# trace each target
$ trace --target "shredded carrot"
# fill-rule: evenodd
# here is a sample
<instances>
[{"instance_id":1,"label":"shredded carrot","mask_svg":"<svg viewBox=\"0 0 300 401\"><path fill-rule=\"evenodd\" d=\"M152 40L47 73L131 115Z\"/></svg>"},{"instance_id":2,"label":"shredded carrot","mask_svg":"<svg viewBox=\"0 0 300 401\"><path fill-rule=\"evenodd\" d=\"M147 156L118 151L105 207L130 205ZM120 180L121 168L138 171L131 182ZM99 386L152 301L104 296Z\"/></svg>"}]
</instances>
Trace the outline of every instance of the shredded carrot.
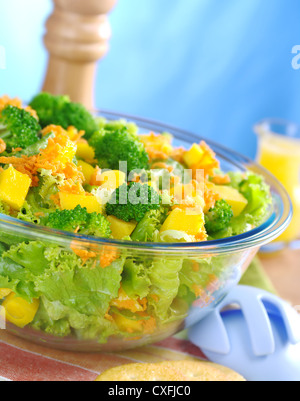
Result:
<instances>
[{"instance_id":1,"label":"shredded carrot","mask_svg":"<svg viewBox=\"0 0 300 401\"><path fill-rule=\"evenodd\" d=\"M143 329L144 334L150 334L154 333L155 330L157 326L155 318L152 315L149 319L145 320L142 321Z\"/></svg>"},{"instance_id":2,"label":"shredded carrot","mask_svg":"<svg viewBox=\"0 0 300 401\"><path fill-rule=\"evenodd\" d=\"M77 241L72 241L70 247L76 255L80 257L82 260L83 264L85 264L89 259L96 258L97 256L97 254L95 252L82 249L78 243Z\"/></svg>"},{"instance_id":3,"label":"shredded carrot","mask_svg":"<svg viewBox=\"0 0 300 401\"><path fill-rule=\"evenodd\" d=\"M158 295L153 293L153 294L150 295L150 296L154 301L158 303L160 298L159 297Z\"/></svg>"},{"instance_id":4,"label":"shredded carrot","mask_svg":"<svg viewBox=\"0 0 300 401\"><path fill-rule=\"evenodd\" d=\"M119 258L119 251L113 247L111 246L104 246L100 255L100 266L103 268L105 268L109 266L116 260Z\"/></svg>"},{"instance_id":5,"label":"shredded carrot","mask_svg":"<svg viewBox=\"0 0 300 401\"><path fill-rule=\"evenodd\" d=\"M204 173L204 177L212 176L212 178L215 174L215 169L218 169L220 166L220 164L216 157L216 155L210 147L203 141L199 144L204 153L201 159L198 163L191 167L194 177L192 178L196 178L198 170L202 170Z\"/></svg>"},{"instance_id":6,"label":"shredded carrot","mask_svg":"<svg viewBox=\"0 0 300 401\"><path fill-rule=\"evenodd\" d=\"M211 181L215 184L218 185L223 185L230 184L231 180L228 174L224 175L215 175L214 178L213 176Z\"/></svg>"},{"instance_id":7,"label":"shredded carrot","mask_svg":"<svg viewBox=\"0 0 300 401\"><path fill-rule=\"evenodd\" d=\"M3 139L0 139L0 154L4 152L6 149L6 144Z\"/></svg>"},{"instance_id":8,"label":"shredded carrot","mask_svg":"<svg viewBox=\"0 0 300 401\"><path fill-rule=\"evenodd\" d=\"M192 264L192 270L195 272L199 272L199 264L197 262L193 261Z\"/></svg>"},{"instance_id":9,"label":"shredded carrot","mask_svg":"<svg viewBox=\"0 0 300 401\"><path fill-rule=\"evenodd\" d=\"M80 195L85 195L86 192L85 191L81 184L82 183L73 183L75 182L71 179L66 179L59 187L59 191L65 193Z\"/></svg>"},{"instance_id":10,"label":"shredded carrot","mask_svg":"<svg viewBox=\"0 0 300 401\"><path fill-rule=\"evenodd\" d=\"M148 135L140 135L140 140L144 145L147 152L150 160L167 160L170 156L173 151L173 148L171 144L171 137L164 135L156 135L152 132Z\"/></svg>"},{"instance_id":11,"label":"shredded carrot","mask_svg":"<svg viewBox=\"0 0 300 401\"><path fill-rule=\"evenodd\" d=\"M100 186L101 183L100 178L101 174L101 170L97 165L95 169L95 170L90 180L90 185L93 186Z\"/></svg>"},{"instance_id":12,"label":"shredded carrot","mask_svg":"<svg viewBox=\"0 0 300 401\"><path fill-rule=\"evenodd\" d=\"M194 292L196 297L199 298L197 297L202 297L205 293L205 292L202 287L199 286L195 284L193 284L192 288Z\"/></svg>"},{"instance_id":13,"label":"shredded carrot","mask_svg":"<svg viewBox=\"0 0 300 401\"><path fill-rule=\"evenodd\" d=\"M31 108L30 106L26 107L23 106L22 101L18 98L10 98L9 96L5 95L4 96L0 98L0 112L7 106L13 106L22 109L24 109L31 114L34 118L38 119L38 117L36 111Z\"/></svg>"}]
</instances>

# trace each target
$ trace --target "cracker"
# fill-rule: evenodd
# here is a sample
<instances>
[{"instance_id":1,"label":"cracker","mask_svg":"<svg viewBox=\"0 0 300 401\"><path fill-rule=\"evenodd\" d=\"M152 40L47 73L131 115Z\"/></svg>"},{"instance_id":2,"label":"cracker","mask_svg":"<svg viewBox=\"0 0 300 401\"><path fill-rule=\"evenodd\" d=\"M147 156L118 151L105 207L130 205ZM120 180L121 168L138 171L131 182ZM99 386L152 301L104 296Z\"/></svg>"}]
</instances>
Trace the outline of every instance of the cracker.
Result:
<instances>
[{"instance_id":1,"label":"cracker","mask_svg":"<svg viewBox=\"0 0 300 401\"><path fill-rule=\"evenodd\" d=\"M245 381L240 375L228 368L207 362L181 360L183 361L168 361L159 363L147 364L139 363L120 366L110 369L101 374L96 381Z\"/></svg>"}]
</instances>

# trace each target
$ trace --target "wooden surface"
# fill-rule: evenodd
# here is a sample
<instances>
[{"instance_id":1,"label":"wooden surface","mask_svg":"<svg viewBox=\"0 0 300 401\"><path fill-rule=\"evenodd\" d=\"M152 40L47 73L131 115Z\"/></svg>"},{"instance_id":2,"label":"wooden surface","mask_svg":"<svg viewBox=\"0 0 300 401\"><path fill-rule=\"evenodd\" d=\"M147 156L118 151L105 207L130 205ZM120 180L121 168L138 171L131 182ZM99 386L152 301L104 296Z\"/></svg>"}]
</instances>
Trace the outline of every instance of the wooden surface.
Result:
<instances>
[{"instance_id":1,"label":"wooden surface","mask_svg":"<svg viewBox=\"0 0 300 401\"><path fill-rule=\"evenodd\" d=\"M105 55L108 50L108 44L111 34L110 26L107 15L116 3L117 0L53 0L54 4L54 9L52 14L46 24L45 46L49 52L49 62L45 80L43 90L56 95L69 95L72 101L79 102L83 104L90 109L94 109L94 92L97 61Z\"/></svg>"},{"instance_id":2,"label":"wooden surface","mask_svg":"<svg viewBox=\"0 0 300 401\"><path fill-rule=\"evenodd\" d=\"M267 273L279 294L283 298L290 302L294 306L300 306L300 250L286 250L273 256L261 257L261 260Z\"/></svg>"}]
</instances>

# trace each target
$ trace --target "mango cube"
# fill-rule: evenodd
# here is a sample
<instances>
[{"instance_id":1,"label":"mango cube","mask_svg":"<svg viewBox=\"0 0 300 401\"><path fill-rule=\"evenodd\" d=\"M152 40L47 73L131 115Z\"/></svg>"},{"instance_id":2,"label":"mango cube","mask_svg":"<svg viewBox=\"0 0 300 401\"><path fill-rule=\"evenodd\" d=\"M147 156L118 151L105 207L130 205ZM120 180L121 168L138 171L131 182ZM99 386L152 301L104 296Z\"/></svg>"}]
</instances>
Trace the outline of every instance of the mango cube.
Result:
<instances>
[{"instance_id":1,"label":"mango cube","mask_svg":"<svg viewBox=\"0 0 300 401\"><path fill-rule=\"evenodd\" d=\"M12 209L16 210L20 210L24 203L28 193L31 184L31 180L29 176L25 174L19 172L11 166L6 170L2 171L0 175L0 199L5 203L9 205Z\"/></svg>"},{"instance_id":2,"label":"mango cube","mask_svg":"<svg viewBox=\"0 0 300 401\"><path fill-rule=\"evenodd\" d=\"M93 148L86 142L81 142L77 143L77 151L76 156L88 162L90 162L95 159L95 152Z\"/></svg>"},{"instance_id":3,"label":"mango cube","mask_svg":"<svg viewBox=\"0 0 300 401\"><path fill-rule=\"evenodd\" d=\"M240 195L239 191L231 187L227 186L220 186L216 185L213 187L213 191L219 195L221 199L223 199L232 207L233 213L235 217L239 216L244 210L246 207L248 203L247 199L241 194Z\"/></svg>"},{"instance_id":4,"label":"mango cube","mask_svg":"<svg viewBox=\"0 0 300 401\"><path fill-rule=\"evenodd\" d=\"M114 190L118 188L126 182L126 176L124 172L117 170L111 170L107 171L104 171L99 178L100 183L101 187L110 190Z\"/></svg>"},{"instance_id":5,"label":"mango cube","mask_svg":"<svg viewBox=\"0 0 300 401\"><path fill-rule=\"evenodd\" d=\"M11 289L3 288L1 288L0 291L0 299L2 299L9 295L12 291Z\"/></svg>"},{"instance_id":6,"label":"mango cube","mask_svg":"<svg viewBox=\"0 0 300 401\"><path fill-rule=\"evenodd\" d=\"M89 214L94 212L98 213L98 214L102 212L102 205L100 204L95 196L90 196L73 194L62 192L59 193L59 194L61 209L65 210L72 210L76 208L79 204L82 208L86 208Z\"/></svg>"},{"instance_id":7,"label":"mango cube","mask_svg":"<svg viewBox=\"0 0 300 401\"><path fill-rule=\"evenodd\" d=\"M193 144L193 145L189 151L185 152L183 159L186 165L189 167L195 166L196 164L200 162L204 154L204 152L198 144Z\"/></svg>"},{"instance_id":8,"label":"mango cube","mask_svg":"<svg viewBox=\"0 0 300 401\"><path fill-rule=\"evenodd\" d=\"M204 214L202 213L195 214L190 212L189 208L185 209L175 208L169 215L160 230L161 233L167 231L171 230L180 231L184 232L191 236L196 236L203 232L204 232L204 228L205 224Z\"/></svg>"},{"instance_id":9,"label":"mango cube","mask_svg":"<svg viewBox=\"0 0 300 401\"><path fill-rule=\"evenodd\" d=\"M25 300L21 298L16 296L16 294L12 293L3 301L2 306L5 311L5 316L8 321L21 328L25 327L27 325L33 321L36 314L38 310L40 303L38 299L34 299L32 303L30 303Z\"/></svg>"},{"instance_id":10,"label":"mango cube","mask_svg":"<svg viewBox=\"0 0 300 401\"><path fill-rule=\"evenodd\" d=\"M114 240L115 239L121 240L126 237L131 235L132 233L135 229L138 223L134 222L127 222L120 220L117 218L113 216L108 216L107 218L111 225L111 229Z\"/></svg>"},{"instance_id":11,"label":"mango cube","mask_svg":"<svg viewBox=\"0 0 300 401\"><path fill-rule=\"evenodd\" d=\"M94 167L88 163L84 161L81 160L78 162L78 166L82 168L82 172L84 176L85 180L85 183L89 184L93 175L95 171Z\"/></svg>"}]
</instances>

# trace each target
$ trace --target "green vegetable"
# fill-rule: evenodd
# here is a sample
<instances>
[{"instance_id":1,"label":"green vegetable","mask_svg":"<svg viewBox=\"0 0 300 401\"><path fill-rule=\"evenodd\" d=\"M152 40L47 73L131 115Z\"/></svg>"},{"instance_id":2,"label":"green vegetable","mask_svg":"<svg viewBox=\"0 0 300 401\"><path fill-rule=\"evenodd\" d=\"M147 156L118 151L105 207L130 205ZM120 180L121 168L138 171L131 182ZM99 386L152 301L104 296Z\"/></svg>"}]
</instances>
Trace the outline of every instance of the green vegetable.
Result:
<instances>
[{"instance_id":1,"label":"green vegetable","mask_svg":"<svg viewBox=\"0 0 300 401\"><path fill-rule=\"evenodd\" d=\"M106 205L106 213L109 215L113 215L118 218L127 222L134 220L140 222L148 211L153 210L157 210L160 208L161 198L159 194L151 187L147 184L143 184L133 182L128 185L124 184L115 190L111 197L110 201Z\"/></svg>"},{"instance_id":2,"label":"green vegetable","mask_svg":"<svg viewBox=\"0 0 300 401\"><path fill-rule=\"evenodd\" d=\"M160 229L167 216L167 209L163 208L159 208L161 209L148 211L143 218L138 224L131 236L132 241L145 242L154 242L158 235Z\"/></svg>"},{"instance_id":3,"label":"green vegetable","mask_svg":"<svg viewBox=\"0 0 300 401\"><path fill-rule=\"evenodd\" d=\"M251 173L249 173L246 179L241 182L239 186L239 190L242 194L248 201L248 205L244 211L244 215L247 216L247 222L252 225L257 226L261 225L267 218L270 213L271 206L272 200L269 187L261 176Z\"/></svg>"},{"instance_id":4,"label":"green vegetable","mask_svg":"<svg viewBox=\"0 0 300 401\"><path fill-rule=\"evenodd\" d=\"M139 260L128 258L125 263L122 278L122 287L127 295L131 298L135 299L138 298L143 299L149 294L151 282L150 278L148 276L149 267L151 267L151 261L147 263L147 260Z\"/></svg>"},{"instance_id":5,"label":"green vegetable","mask_svg":"<svg viewBox=\"0 0 300 401\"><path fill-rule=\"evenodd\" d=\"M94 235L100 237L109 238L111 235L110 224L106 218L102 215L95 212L93 213L88 213L86 208L82 208L79 204L74 210L57 210L49 215L48 219L47 226L55 229L74 232L76 229L78 233L85 235Z\"/></svg>"},{"instance_id":6,"label":"green vegetable","mask_svg":"<svg viewBox=\"0 0 300 401\"><path fill-rule=\"evenodd\" d=\"M2 111L0 115L0 138L4 140L7 146L6 151L9 152L14 148L20 148L24 149L36 143L39 139L39 135L41 128L37 120L28 112L23 109L8 105Z\"/></svg>"},{"instance_id":7,"label":"green vegetable","mask_svg":"<svg viewBox=\"0 0 300 401\"><path fill-rule=\"evenodd\" d=\"M71 102L69 96L55 96L48 93L41 93L34 98L31 102L30 105L38 114L42 127L45 127L51 124L59 125L66 129L70 126L74 126L79 130L84 130L86 138L89 138L98 128L94 118L84 106L78 103Z\"/></svg>"},{"instance_id":8,"label":"green vegetable","mask_svg":"<svg viewBox=\"0 0 300 401\"><path fill-rule=\"evenodd\" d=\"M41 139L32 145L29 146L21 151L15 153L15 156L18 157L24 155L29 157L32 156L39 154L41 150L45 149L48 145L48 142L50 138L54 138L56 136L52 133L50 133L46 135Z\"/></svg>"},{"instance_id":9,"label":"green vegetable","mask_svg":"<svg viewBox=\"0 0 300 401\"><path fill-rule=\"evenodd\" d=\"M233 212L231 206L224 200L217 200L214 207L210 209L208 213L205 216L205 225L207 233L210 235L214 234L220 231L224 230L228 227L233 216Z\"/></svg>"},{"instance_id":10,"label":"green vegetable","mask_svg":"<svg viewBox=\"0 0 300 401\"><path fill-rule=\"evenodd\" d=\"M144 146L137 136L128 131L129 130L125 127L117 130L109 130L101 129L93 134L93 136L89 139L89 143L95 150L95 154L101 168L106 168L114 170L121 170L129 173L135 170L142 170L148 168L149 158ZM120 165L120 162L127 162L127 167Z\"/></svg>"},{"instance_id":11,"label":"green vegetable","mask_svg":"<svg viewBox=\"0 0 300 401\"><path fill-rule=\"evenodd\" d=\"M148 296L148 302L154 310L157 317L162 321L169 318L169 309L178 293L180 283L179 274L183 266L183 260L179 258L173 258L169 257L165 259L161 257L159 258L155 258L152 265L149 270L149 277L151 282L150 293Z\"/></svg>"}]
</instances>

